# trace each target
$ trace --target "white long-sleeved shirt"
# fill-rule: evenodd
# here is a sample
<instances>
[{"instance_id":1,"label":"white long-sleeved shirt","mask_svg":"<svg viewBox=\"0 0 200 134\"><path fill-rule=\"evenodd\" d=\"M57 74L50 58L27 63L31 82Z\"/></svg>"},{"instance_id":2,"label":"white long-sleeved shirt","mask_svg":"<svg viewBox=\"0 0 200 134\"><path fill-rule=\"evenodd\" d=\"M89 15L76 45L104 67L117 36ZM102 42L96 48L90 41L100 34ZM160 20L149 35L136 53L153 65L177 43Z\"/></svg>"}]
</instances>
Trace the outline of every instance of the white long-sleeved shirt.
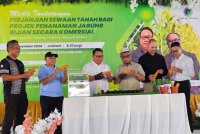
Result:
<instances>
[{"instance_id":1,"label":"white long-sleeved shirt","mask_svg":"<svg viewBox=\"0 0 200 134\"><path fill-rule=\"evenodd\" d=\"M83 70L82 68L82 73L85 73L89 75L89 76L93 76L99 73L110 70L110 68L107 64L101 63L100 65L96 64L93 60L92 62L90 62L84 65ZM109 88L109 87L107 79L103 79L101 80L95 80L90 82L90 95L92 95L98 92L97 91L98 86L99 86L101 90L107 91Z\"/></svg>"},{"instance_id":2,"label":"white long-sleeved shirt","mask_svg":"<svg viewBox=\"0 0 200 134\"><path fill-rule=\"evenodd\" d=\"M171 67L174 66L179 68L182 69L182 73L176 72L175 71L173 75L172 78L171 76L172 80L178 81L191 80L192 76L193 78L195 74L194 71L193 60L189 57L183 54L182 53L178 59L176 58L173 59L171 65Z\"/></svg>"}]
</instances>

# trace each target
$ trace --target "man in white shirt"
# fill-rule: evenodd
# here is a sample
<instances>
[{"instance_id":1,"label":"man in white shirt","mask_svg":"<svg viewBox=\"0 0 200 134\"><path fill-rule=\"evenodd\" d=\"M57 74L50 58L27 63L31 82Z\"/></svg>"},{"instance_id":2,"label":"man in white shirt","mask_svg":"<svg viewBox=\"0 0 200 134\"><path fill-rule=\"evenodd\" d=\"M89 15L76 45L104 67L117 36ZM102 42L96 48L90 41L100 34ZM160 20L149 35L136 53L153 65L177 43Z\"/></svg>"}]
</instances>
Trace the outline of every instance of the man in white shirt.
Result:
<instances>
[{"instance_id":1,"label":"man in white shirt","mask_svg":"<svg viewBox=\"0 0 200 134\"><path fill-rule=\"evenodd\" d=\"M96 94L97 93L97 89L100 88L100 90L104 91L105 93L109 88L108 81L112 81L112 75L111 77L110 67L106 64L103 63L103 51L99 48L97 48L93 50L93 61L89 62L90 63L85 64L82 70L82 72L87 74L89 75L90 87L90 95Z\"/></svg>"},{"instance_id":2,"label":"man in white shirt","mask_svg":"<svg viewBox=\"0 0 200 134\"><path fill-rule=\"evenodd\" d=\"M172 58L171 68L172 66L172 71L169 72L169 74L171 77L171 79L175 81L175 84L178 83L180 84L179 89L179 93L183 93L185 94L187 109L188 114L188 118L190 126L191 131L193 132L192 117L190 105L190 91L191 87L189 79L190 81L194 75L195 75L193 62L192 58L189 57L183 54L181 47L179 42L175 42L171 44L171 51L174 55L175 56L173 60Z\"/></svg>"},{"instance_id":3,"label":"man in white shirt","mask_svg":"<svg viewBox=\"0 0 200 134\"><path fill-rule=\"evenodd\" d=\"M192 80L198 80L198 74L200 71L200 66L197 58L195 54L184 50L182 50L182 53L185 55L190 57L191 59L192 57L194 68L194 70L195 74L193 78L192 76ZM178 42L181 44L179 45L183 45L181 43L181 38L179 34L177 33L171 32L173 33L169 33L166 38L166 41L169 49L171 48L171 44L174 42ZM171 68L171 64L173 57L174 59L174 54L170 51L171 52L165 55L165 60L168 68ZM192 86L190 92L190 93L195 94L200 94L200 86ZM168 76L167 77L168 79Z\"/></svg>"},{"instance_id":4,"label":"man in white shirt","mask_svg":"<svg viewBox=\"0 0 200 134\"><path fill-rule=\"evenodd\" d=\"M200 70L200 66L196 56L195 54L187 51L182 50L182 53L187 56L191 58L192 58L193 62L195 75L194 76L192 79L193 80L197 80L198 78L198 74ZM169 33L166 38L167 44L170 50L171 46L171 44L174 42L179 42L181 46L181 39L178 33ZM170 53L165 55L165 60L168 68L171 68L171 64L173 57L174 59L174 55L171 51Z\"/></svg>"}]
</instances>

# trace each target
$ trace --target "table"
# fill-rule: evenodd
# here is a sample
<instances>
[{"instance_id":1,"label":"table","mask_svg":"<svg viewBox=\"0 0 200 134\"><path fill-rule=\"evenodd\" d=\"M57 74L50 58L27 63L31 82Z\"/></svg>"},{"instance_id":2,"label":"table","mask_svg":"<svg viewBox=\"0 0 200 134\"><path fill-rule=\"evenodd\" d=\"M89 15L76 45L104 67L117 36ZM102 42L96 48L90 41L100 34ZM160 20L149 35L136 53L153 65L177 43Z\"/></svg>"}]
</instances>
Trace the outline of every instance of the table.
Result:
<instances>
[{"instance_id":1,"label":"table","mask_svg":"<svg viewBox=\"0 0 200 134\"><path fill-rule=\"evenodd\" d=\"M125 96L121 96L87 97L65 98L63 104L63 111L64 119L62 128L64 134L191 134L188 121L184 94L158 94L154 95L139 95Z\"/></svg>"}]
</instances>

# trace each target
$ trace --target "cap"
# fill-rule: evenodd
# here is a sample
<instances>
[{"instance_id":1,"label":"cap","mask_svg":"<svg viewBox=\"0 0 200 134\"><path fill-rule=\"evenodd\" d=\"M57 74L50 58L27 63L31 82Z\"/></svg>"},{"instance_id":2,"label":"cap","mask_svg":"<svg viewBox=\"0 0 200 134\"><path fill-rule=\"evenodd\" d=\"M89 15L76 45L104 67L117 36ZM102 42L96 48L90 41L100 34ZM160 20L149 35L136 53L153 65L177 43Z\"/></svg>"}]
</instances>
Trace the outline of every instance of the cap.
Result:
<instances>
[{"instance_id":1,"label":"cap","mask_svg":"<svg viewBox=\"0 0 200 134\"><path fill-rule=\"evenodd\" d=\"M45 58L48 57L53 57L53 56L57 58L58 56L59 55L52 52L48 52L45 54Z\"/></svg>"},{"instance_id":2,"label":"cap","mask_svg":"<svg viewBox=\"0 0 200 134\"><path fill-rule=\"evenodd\" d=\"M120 54L126 52L130 52L129 48L122 48L120 52Z\"/></svg>"}]
</instances>

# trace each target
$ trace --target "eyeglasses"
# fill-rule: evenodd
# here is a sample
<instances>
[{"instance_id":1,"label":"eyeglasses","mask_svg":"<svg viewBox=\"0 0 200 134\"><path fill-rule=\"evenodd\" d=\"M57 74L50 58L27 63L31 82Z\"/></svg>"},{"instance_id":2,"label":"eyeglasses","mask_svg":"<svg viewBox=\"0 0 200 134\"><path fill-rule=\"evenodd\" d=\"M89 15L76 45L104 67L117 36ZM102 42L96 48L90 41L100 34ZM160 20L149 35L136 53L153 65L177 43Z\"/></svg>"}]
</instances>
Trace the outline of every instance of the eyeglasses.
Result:
<instances>
[{"instance_id":1,"label":"eyeglasses","mask_svg":"<svg viewBox=\"0 0 200 134\"><path fill-rule=\"evenodd\" d=\"M168 45L170 45L175 42L179 42L180 44L180 39L174 38L176 39L171 40L167 40Z\"/></svg>"},{"instance_id":2,"label":"eyeglasses","mask_svg":"<svg viewBox=\"0 0 200 134\"><path fill-rule=\"evenodd\" d=\"M16 50L20 50L20 47L16 46L13 46L9 48L12 48L10 49Z\"/></svg>"},{"instance_id":3,"label":"eyeglasses","mask_svg":"<svg viewBox=\"0 0 200 134\"><path fill-rule=\"evenodd\" d=\"M97 58L103 58L103 55L93 55Z\"/></svg>"},{"instance_id":4,"label":"eyeglasses","mask_svg":"<svg viewBox=\"0 0 200 134\"><path fill-rule=\"evenodd\" d=\"M151 36L141 36L140 38L143 40L147 39L148 40L149 40L153 37Z\"/></svg>"}]
</instances>

